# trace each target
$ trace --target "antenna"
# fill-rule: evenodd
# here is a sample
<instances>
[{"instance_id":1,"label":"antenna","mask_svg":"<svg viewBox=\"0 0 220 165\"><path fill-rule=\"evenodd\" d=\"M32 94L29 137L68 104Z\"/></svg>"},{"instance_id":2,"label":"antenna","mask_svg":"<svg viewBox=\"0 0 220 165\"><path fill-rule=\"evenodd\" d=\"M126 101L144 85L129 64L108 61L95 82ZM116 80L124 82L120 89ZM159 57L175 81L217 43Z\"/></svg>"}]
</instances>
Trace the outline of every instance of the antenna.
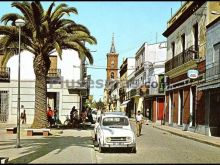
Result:
<instances>
[{"instance_id":1,"label":"antenna","mask_svg":"<svg viewBox=\"0 0 220 165\"><path fill-rule=\"evenodd\" d=\"M172 16L172 7L171 9L171 18Z\"/></svg>"}]
</instances>

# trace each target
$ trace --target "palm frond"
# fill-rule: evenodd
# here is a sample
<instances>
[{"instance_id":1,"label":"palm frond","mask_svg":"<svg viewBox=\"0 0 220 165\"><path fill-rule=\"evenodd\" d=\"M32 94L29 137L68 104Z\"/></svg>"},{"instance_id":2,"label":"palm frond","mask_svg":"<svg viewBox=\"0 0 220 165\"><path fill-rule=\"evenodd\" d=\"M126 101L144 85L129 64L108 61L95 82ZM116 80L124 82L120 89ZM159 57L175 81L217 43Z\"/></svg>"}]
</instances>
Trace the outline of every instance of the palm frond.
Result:
<instances>
[{"instance_id":1,"label":"palm frond","mask_svg":"<svg viewBox=\"0 0 220 165\"><path fill-rule=\"evenodd\" d=\"M9 59L15 55L16 55L15 50L16 49L5 49L4 51L4 55L1 62L1 66L5 67L6 66L8 61L9 61Z\"/></svg>"},{"instance_id":2,"label":"palm frond","mask_svg":"<svg viewBox=\"0 0 220 165\"><path fill-rule=\"evenodd\" d=\"M51 15L52 10L55 5L55 4L56 3L52 2L47 11L45 15L45 20L49 21L51 19L49 19Z\"/></svg>"},{"instance_id":3,"label":"palm frond","mask_svg":"<svg viewBox=\"0 0 220 165\"><path fill-rule=\"evenodd\" d=\"M21 11L24 16L28 21L29 23L33 25L32 11L30 9L30 4L31 3L27 2L24 1L23 3L19 2L14 2L10 5L13 7L15 7Z\"/></svg>"},{"instance_id":4,"label":"palm frond","mask_svg":"<svg viewBox=\"0 0 220 165\"><path fill-rule=\"evenodd\" d=\"M55 42L55 48L58 54L60 59L62 60L62 50L58 42Z\"/></svg>"},{"instance_id":5,"label":"palm frond","mask_svg":"<svg viewBox=\"0 0 220 165\"><path fill-rule=\"evenodd\" d=\"M62 3L58 5L53 12L51 16L51 19L55 17L54 15L62 8L69 6L68 5L64 3Z\"/></svg>"},{"instance_id":6,"label":"palm frond","mask_svg":"<svg viewBox=\"0 0 220 165\"><path fill-rule=\"evenodd\" d=\"M12 26L0 26L0 35L7 35L14 34L18 34L18 29L16 27Z\"/></svg>"},{"instance_id":7,"label":"palm frond","mask_svg":"<svg viewBox=\"0 0 220 165\"><path fill-rule=\"evenodd\" d=\"M2 22L3 22L6 26L8 22L11 21L12 21L12 23L16 21L18 19L24 19L22 16L16 13L8 13L10 14L6 14L2 16L1 21Z\"/></svg>"},{"instance_id":8,"label":"palm frond","mask_svg":"<svg viewBox=\"0 0 220 165\"><path fill-rule=\"evenodd\" d=\"M78 42L69 42L65 43L62 43L62 49L72 49L78 52L79 56L81 59L85 57L88 58L88 59L91 65L92 63L93 65L93 58L91 54L88 49L86 49L84 45L82 43Z\"/></svg>"}]
</instances>

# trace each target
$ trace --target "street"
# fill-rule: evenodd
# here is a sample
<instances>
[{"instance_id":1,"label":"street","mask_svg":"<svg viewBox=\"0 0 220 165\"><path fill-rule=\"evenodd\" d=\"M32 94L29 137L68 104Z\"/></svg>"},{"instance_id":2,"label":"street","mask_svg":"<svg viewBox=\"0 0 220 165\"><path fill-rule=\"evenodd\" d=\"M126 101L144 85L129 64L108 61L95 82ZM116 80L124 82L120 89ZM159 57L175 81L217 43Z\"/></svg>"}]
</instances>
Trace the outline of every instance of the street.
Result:
<instances>
[{"instance_id":1,"label":"street","mask_svg":"<svg viewBox=\"0 0 220 165\"><path fill-rule=\"evenodd\" d=\"M215 147L205 144L193 141L192 140L183 138L152 127L151 125L143 125L142 135L137 138L137 154L130 153L126 153L118 152L114 153L112 152L108 153L108 151L105 153L99 153L97 147L96 152L97 163L220 163L220 148Z\"/></svg>"},{"instance_id":2,"label":"street","mask_svg":"<svg viewBox=\"0 0 220 165\"><path fill-rule=\"evenodd\" d=\"M9 157L9 163L51 163L115 163L220 163L220 148L212 146L174 135L169 133L152 127L152 125L143 125L142 135L137 138L137 153L130 153L126 150L122 150L118 149L108 150L104 153L99 153L97 147L94 147L92 137L92 128L85 130L73 130L69 129L61 131L59 130L53 130L53 135L48 137L38 136L31 136L33 137L26 136L25 132L22 132L21 141L22 148L14 148L16 141L16 134L12 135L6 134L5 130L1 129L0 146L0 157L5 156Z\"/></svg>"}]
</instances>

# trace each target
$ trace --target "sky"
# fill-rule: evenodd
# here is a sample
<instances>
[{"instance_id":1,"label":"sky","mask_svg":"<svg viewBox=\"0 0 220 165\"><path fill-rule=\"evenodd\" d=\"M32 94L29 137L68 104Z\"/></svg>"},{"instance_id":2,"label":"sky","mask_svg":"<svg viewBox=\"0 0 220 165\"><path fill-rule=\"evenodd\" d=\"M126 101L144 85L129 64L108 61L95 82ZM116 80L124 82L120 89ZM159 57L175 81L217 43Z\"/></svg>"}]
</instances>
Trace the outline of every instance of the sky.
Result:
<instances>
[{"instance_id":1,"label":"sky","mask_svg":"<svg viewBox=\"0 0 220 165\"><path fill-rule=\"evenodd\" d=\"M130 57L134 57L135 54L144 42L146 42L150 44L162 41L166 41L166 38L161 35L166 29L168 20L171 18L171 7L173 15L181 6L181 1L110 1L65 1L61 2L58 1L54 3L56 6L61 3L66 3L70 7L74 7L78 10L78 15L73 14L69 17L76 22L82 24L88 28L90 32L97 40L97 45L93 45L85 44L91 51L94 58L94 65L88 65L88 74L90 74L93 81L100 80L104 82L106 79L106 67L107 63L106 56L110 51L113 32L116 51L119 55L118 66L122 65L123 58ZM0 10L1 12L0 17L7 13L12 12L20 13L15 7L11 7L11 1L6 1L4 2L0 2ZM100 85L93 85L90 90L90 93L93 97L96 101L103 98L104 87L100 88ZM42 1L45 10L49 7L50 1Z\"/></svg>"}]
</instances>

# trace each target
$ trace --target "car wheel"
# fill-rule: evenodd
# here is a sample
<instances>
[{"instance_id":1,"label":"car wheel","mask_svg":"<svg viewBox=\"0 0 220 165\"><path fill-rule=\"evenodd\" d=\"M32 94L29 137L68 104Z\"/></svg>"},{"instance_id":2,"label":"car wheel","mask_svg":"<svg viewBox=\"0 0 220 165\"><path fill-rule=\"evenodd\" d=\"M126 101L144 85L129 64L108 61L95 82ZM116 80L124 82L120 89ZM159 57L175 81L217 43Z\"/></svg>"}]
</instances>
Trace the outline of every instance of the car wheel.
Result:
<instances>
[{"instance_id":1,"label":"car wheel","mask_svg":"<svg viewBox=\"0 0 220 165\"><path fill-rule=\"evenodd\" d=\"M137 152L136 147L132 147L134 148L131 148L131 153L136 153Z\"/></svg>"}]
</instances>

